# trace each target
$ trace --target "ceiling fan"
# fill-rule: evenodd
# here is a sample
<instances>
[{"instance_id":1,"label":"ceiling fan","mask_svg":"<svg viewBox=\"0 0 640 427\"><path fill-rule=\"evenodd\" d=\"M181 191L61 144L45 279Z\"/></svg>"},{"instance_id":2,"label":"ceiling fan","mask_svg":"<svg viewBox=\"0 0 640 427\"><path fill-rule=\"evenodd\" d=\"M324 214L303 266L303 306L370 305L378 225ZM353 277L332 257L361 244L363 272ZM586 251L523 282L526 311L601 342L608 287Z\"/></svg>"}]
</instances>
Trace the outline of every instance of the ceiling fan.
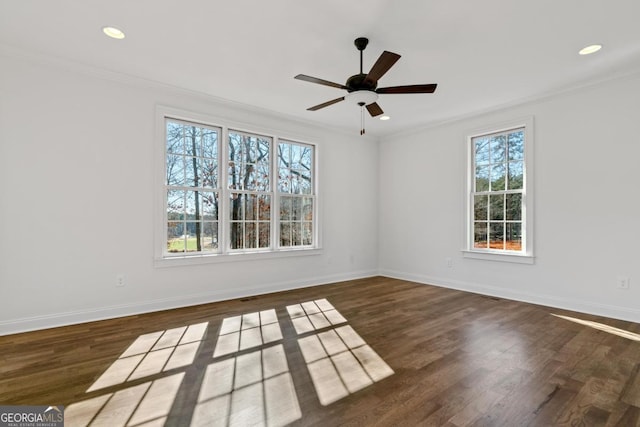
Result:
<instances>
[{"instance_id":1,"label":"ceiling fan","mask_svg":"<svg viewBox=\"0 0 640 427\"><path fill-rule=\"evenodd\" d=\"M344 85L302 74L295 76L296 79L346 90L349 94L311 107L307 111L316 111L347 99L352 100L362 108L362 128L359 134L364 135L364 110L365 106L371 116L375 117L384 113L381 107L377 104L378 94L400 94L423 93L432 93L436 90L437 84L423 84L398 86L378 88L378 80L402 57L394 52L384 51L367 74L363 74L363 51L368 44L369 40L363 37L355 39L354 44L360 52L360 73L349 77Z\"/></svg>"}]
</instances>

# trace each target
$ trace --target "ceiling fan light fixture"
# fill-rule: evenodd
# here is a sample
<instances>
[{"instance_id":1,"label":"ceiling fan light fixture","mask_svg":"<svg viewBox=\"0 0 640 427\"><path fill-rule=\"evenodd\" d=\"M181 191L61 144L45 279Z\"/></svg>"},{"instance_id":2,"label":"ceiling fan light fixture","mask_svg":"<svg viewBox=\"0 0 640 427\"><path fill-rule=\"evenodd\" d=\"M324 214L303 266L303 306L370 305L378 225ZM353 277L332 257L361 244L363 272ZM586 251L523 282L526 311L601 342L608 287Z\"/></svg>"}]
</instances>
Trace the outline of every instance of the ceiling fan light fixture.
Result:
<instances>
[{"instance_id":1,"label":"ceiling fan light fixture","mask_svg":"<svg viewBox=\"0 0 640 427\"><path fill-rule=\"evenodd\" d=\"M345 98L349 101L361 106L368 105L372 103L377 101L378 97L378 94L372 91L366 90L359 90L349 93Z\"/></svg>"}]
</instances>

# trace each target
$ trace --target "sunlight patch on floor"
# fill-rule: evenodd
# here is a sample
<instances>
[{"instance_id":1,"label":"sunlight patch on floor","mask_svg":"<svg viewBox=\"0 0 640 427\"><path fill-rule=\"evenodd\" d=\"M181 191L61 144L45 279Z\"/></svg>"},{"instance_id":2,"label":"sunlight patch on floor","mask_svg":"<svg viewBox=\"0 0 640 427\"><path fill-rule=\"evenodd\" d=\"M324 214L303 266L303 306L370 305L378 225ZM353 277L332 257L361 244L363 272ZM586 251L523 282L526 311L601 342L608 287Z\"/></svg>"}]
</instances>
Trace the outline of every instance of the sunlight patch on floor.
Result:
<instances>
[{"instance_id":1,"label":"sunlight patch on floor","mask_svg":"<svg viewBox=\"0 0 640 427\"><path fill-rule=\"evenodd\" d=\"M124 382L142 378L190 365L194 360L201 342L207 329L208 322L197 324L142 335L137 338L121 355L89 388L87 392L98 390L124 383Z\"/></svg>"},{"instance_id":2,"label":"sunlight patch on floor","mask_svg":"<svg viewBox=\"0 0 640 427\"><path fill-rule=\"evenodd\" d=\"M281 330L278 321L275 309L271 309L258 312L245 314L224 319L220 330L218 340L214 352L214 357L218 357L257 347L283 339Z\"/></svg>"},{"instance_id":3,"label":"sunlight patch on floor","mask_svg":"<svg viewBox=\"0 0 640 427\"><path fill-rule=\"evenodd\" d=\"M640 334L635 333L621 329L597 322L575 318L569 316L559 315L551 313L551 315L560 318L576 323L591 327L592 328L612 334L631 340L636 341L640 341Z\"/></svg>"},{"instance_id":4,"label":"sunlight patch on floor","mask_svg":"<svg viewBox=\"0 0 640 427\"><path fill-rule=\"evenodd\" d=\"M290 305L286 307L297 334L302 334L347 322L345 318L329 303L327 299L319 299L317 300L304 302L299 304Z\"/></svg>"},{"instance_id":5,"label":"sunlight patch on floor","mask_svg":"<svg viewBox=\"0 0 640 427\"><path fill-rule=\"evenodd\" d=\"M347 325L324 332L298 339L299 345L321 404L326 406L364 388L395 373L374 350L355 332L351 326Z\"/></svg>"},{"instance_id":6,"label":"sunlight patch on floor","mask_svg":"<svg viewBox=\"0 0 640 427\"><path fill-rule=\"evenodd\" d=\"M67 406L65 415L69 425L123 427L160 427L166 423L175 401L182 402L187 398L194 404L190 426L284 426L303 418L286 352L283 335L275 308L230 317L223 319L213 350L211 363L198 359L203 365L193 366L206 334L208 322L159 331L138 336L129 346L89 388L86 393L99 391L103 394ZM394 374L393 370L365 341L326 298L287 306L287 311L295 330L285 329L285 333L296 339L320 403L326 406ZM189 365L196 369L188 375L190 385L196 373L199 383L189 389L198 396L186 397L187 390L180 388Z\"/></svg>"},{"instance_id":7,"label":"sunlight patch on floor","mask_svg":"<svg viewBox=\"0 0 640 427\"><path fill-rule=\"evenodd\" d=\"M184 372L176 374L134 386L69 405L65 409L65 424L71 426L81 426L136 427L158 425L164 425L184 376Z\"/></svg>"},{"instance_id":8,"label":"sunlight patch on floor","mask_svg":"<svg viewBox=\"0 0 640 427\"><path fill-rule=\"evenodd\" d=\"M213 363L207 366L198 398L198 403L193 415L191 426L252 426L256 425L283 426L301 418L301 412L286 358L283 345L279 344L270 347L242 354Z\"/></svg>"}]
</instances>

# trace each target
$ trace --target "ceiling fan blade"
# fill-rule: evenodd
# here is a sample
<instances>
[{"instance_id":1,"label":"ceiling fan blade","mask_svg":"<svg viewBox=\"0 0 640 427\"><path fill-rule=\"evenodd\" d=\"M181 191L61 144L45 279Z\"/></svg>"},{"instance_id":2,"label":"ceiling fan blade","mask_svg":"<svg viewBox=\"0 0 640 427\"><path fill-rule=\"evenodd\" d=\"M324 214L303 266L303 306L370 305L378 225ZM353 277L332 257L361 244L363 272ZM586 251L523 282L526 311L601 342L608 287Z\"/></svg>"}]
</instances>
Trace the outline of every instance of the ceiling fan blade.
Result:
<instances>
[{"instance_id":1,"label":"ceiling fan blade","mask_svg":"<svg viewBox=\"0 0 640 427\"><path fill-rule=\"evenodd\" d=\"M347 87L341 84L336 83L321 79L301 74L294 76L295 80L296 79L323 85L337 88L342 89L348 89Z\"/></svg>"},{"instance_id":2,"label":"ceiling fan blade","mask_svg":"<svg viewBox=\"0 0 640 427\"><path fill-rule=\"evenodd\" d=\"M395 63L399 60L401 56L395 53L387 51L384 51L373 66L367 76L365 81L373 82L377 82Z\"/></svg>"},{"instance_id":3,"label":"ceiling fan blade","mask_svg":"<svg viewBox=\"0 0 640 427\"><path fill-rule=\"evenodd\" d=\"M376 93L381 94L400 94L423 93L432 93L436 90L437 84L422 84L418 85L413 85L399 86L380 88L376 89Z\"/></svg>"},{"instance_id":4,"label":"ceiling fan blade","mask_svg":"<svg viewBox=\"0 0 640 427\"><path fill-rule=\"evenodd\" d=\"M346 98L343 96L344 97L337 98L315 106L311 107L306 110L310 111L315 111L326 107L342 101Z\"/></svg>"},{"instance_id":5,"label":"ceiling fan blade","mask_svg":"<svg viewBox=\"0 0 640 427\"><path fill-rule=\"evenodd\" d=\"M372 117L375 117L384 113L380 106L375 102L372 103L366 106L366 107L369 113Z\"/></svg>"}]
</instances>

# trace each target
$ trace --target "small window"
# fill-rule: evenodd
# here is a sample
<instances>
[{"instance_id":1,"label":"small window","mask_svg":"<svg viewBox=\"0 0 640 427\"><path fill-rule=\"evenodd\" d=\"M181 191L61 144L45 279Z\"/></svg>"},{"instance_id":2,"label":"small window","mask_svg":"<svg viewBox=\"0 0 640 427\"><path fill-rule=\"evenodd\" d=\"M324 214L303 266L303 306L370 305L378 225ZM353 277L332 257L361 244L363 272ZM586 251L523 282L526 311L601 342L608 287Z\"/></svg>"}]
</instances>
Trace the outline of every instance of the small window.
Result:
<instances>
[{"instance_id":1,"label":"small window","mask_svg":"<svg viewBox=\"0 0 640 427\"><path fill-rule=\"evenodd\" d=\"M279 226L281 247L293 247L312 246L314 242L314 231L313 227L315 215L314 213L315 199L313 168L313 146L281 140L278 145L278 189L280 204Z\"/></svg>"},{"instance_id":2,"label":"small window","mask_svg":"<svg viewBox=\"0 0 640 427\"><path fill-rule=\"evenodd\" d=\"M532 167L532 127L525 124L520 126L469 136L469 150L470 156L469 167L467 215L467 251L473 253L532 256L532 193L530 184Z\"/></svg>"}]
</instances>

